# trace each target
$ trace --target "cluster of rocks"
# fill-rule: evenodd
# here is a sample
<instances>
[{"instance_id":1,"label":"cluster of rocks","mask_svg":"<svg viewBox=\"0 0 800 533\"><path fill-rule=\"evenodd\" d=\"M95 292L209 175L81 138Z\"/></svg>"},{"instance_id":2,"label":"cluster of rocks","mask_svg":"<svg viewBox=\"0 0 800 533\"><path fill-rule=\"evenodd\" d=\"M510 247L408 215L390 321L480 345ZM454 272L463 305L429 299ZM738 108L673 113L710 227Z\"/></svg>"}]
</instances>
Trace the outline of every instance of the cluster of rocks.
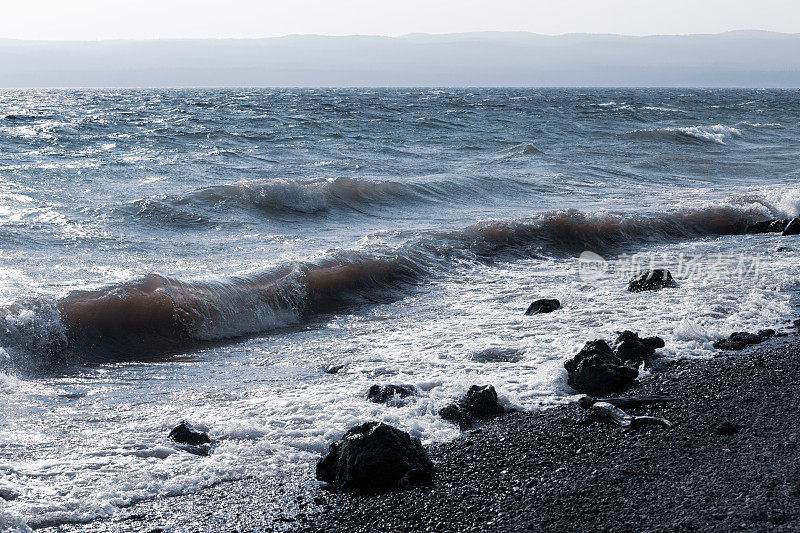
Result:
<instances>
[{"instance_id":1,"label":"cluster of rocks","mask_svg":"<svg viewBox=\"0 0 800 533\"><path fill-rule=\"evenodd\" d=\"M800 218L796 217L792 219L772 219L755 223L747 227L746 233L752 234L773 233L780 233L785 236L800 234Z\"/></svg>"},{"instance_id":2,"label":"cluster of rocks","mask_svg":"<svg viewBox=\"0 0 800 533\"><path fill-rule=\"evenodd\" d=\"M638 376L638 367L645 361L653 357L656 349L664 347L664 341L659 337L640 338L635 332L625 331L618 334L617 338L610 346L605 340L597 339L587 342L575 356L563 364L568 373L568 385L578 392L595 396L621 390L633 384Z\"/></svg>"},{"instance_id":3,"label":"cluster of rocks","mask_svg":"<svg viewBox=\"0 0 800 533\"><path fill-rule=\"evenodd\" d=\"M331 490L346 492L377 492L401 489L431 481L435 469L419 440L393 426L379 422L368 422L349 429L340 440L330 444L328 452L319 461L316 468L317 479L326 483ZM638 377L640 365L655 357L655 351L666 345L660 337L641 337L636 333L626 330L618 334L610 344L602 339L589 340L578 353L564 364L568 374L568 385L575 390L594 397L617 392L633 384ZM473 385L460 398L440 409L438 415L464 429L472 427L476 419L489 419L505 412L492 385ZM623 427L635 428L643 424L655 424L670 427L670 421L654 417L628 415L622 408L673 401L673 398L657 397L635 398L597 398L585 397L579 402L582 406ZM365 395L369 401L398 406L407 398L418 394L417 387L407 384L373 384ZM677 285L667 269L652 269L639 274L628 283L628 290L632 292L652 291ZM763 330L756 334L738 332L713 344L717 349L733 350L761 342L775 334L774 330ZM760 222L747 229L751 233L778 231L788 234L800 233L800 219ZM519 351L490 349L475 353L472 359L483 361L514 360ZM562 307L558 299L535 300L525 311L526 315L550 313ZM733 425L724 424L715 430L723 435L737 431ZM180 438L199 442L192 432L181 429ZM333 375L344 367L332 364L323 370Z\"/></svg>"},{"instance_id":4,"label":"cluster of rocks","mask_svg":"<svg viewBox=\"0 0 800 533\"><path fill-rule=\"evenodd\" d=\"M331 444L328 451L319 461L316 468L316 478L324 482L331 490L343 492L370 493L402 489L431 481L435 469L419 440L397 428L381 422L368 422L350 428L341 439ZM456 423L463 428L470 427L475 419L487 419L505 412L505 408L500 404L494 387L490 385L473 385L458 400L438 411L443 419ZM417 394L417 389L411 385L376 385L369 389L366 397L372 401L388 403L396 399Z\"/></svg>"},{"instance_id":5,"label":"cluster of rocks","mask_svg":"<svg viewBox=\"0 0 800 533\"><path fill-rule=\"evenodd\" d=\"M666 269L652 269L641 272L628 282L628 291L635 292L653 291L669 287L676 287L677 285L670 271ZM539 314L550 313L561 308L561 303L558 299L548 298L534 300L525 311L525 315L535 315Z\"/></svg>"}]
</instances>

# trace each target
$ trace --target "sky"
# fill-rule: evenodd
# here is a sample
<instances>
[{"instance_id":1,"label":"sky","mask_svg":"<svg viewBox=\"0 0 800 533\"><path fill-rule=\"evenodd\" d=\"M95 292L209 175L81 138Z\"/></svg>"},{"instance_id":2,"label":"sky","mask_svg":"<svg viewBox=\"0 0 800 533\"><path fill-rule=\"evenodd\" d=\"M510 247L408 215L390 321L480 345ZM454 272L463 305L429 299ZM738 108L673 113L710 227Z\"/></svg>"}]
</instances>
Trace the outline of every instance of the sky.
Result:
<instances>
[{"instance_id":1,"label":"sky","mask_svg":"<svg viewBox=\"0 0 800 533\"><path fill-rule=\"evenodd\" d=\"M441 33L480 31L526 31L551 35L567 33L614 33L631 35L713 33L741 29L759 29L800 34L800 0L405 0L48 0L3 1L0 38L59 40L142 39L165 38L257 38L296 34L350 35L361 34L396 36L414 32Z\"/></svg>"}]
</instances>

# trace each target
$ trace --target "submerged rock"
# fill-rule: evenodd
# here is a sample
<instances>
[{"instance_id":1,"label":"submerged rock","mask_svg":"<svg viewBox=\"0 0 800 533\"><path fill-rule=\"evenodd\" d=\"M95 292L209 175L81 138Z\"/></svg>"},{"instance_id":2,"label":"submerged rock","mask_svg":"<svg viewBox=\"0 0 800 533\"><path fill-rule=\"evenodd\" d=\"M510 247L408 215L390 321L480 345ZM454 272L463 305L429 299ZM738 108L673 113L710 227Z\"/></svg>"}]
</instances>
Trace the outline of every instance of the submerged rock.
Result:
<instances>
[{"instance_id":1,"label":"submerged rock","mask_svg":"<svg viewBox=\"0 0 800 533\"><path fill-rule=\"evenodd\" d=\"M16 499L20 496L20 492L10 486L6 486L0 485L0 498L7 501L12 501Z\"/></svg>"},{"instance_id":2,"label":"submerged rock","mask_svg":"<svg viewBox=\"0 0 800 533\"><path fill-rule=\"evenodd\" d=\"M761 343L776 334L773 329L765 329L756 334L747 332L734 332L726 339L719 339L713 342L713 347L722 350L741 350L749 346Z\"/></svg>"},{"instance_id":3,"label":"submerged rock","mask_svg":"<svg viewBox=\"0 0 800 533\"><path fill-rule=\"evenodd\" d=\"M520 360L525 351L517 348L488 348L486 349L474 352L470 355L470 359L476 362L486 363L493 362L516 362Z\"/></svg>"},{"instance_id":4,"label":"submerged rock","mask_svg":"<svg viewBox=\"0 0 800 533\"><path fill-rule=\"evenodd\" d=\"M638 376L638 370L627 364L615 354L609 345L603 340L588 341L577 355L563 364L568 373L568 382L569 386L579 392L595 396L617 391L630 386Z\"/></svg>"},{"instance_id":5,"label":"submerged rock","mask_svg":"<svg viewBox=\"0 0 800 533\"><path fill-rule=\"evenodd\" d=\"M434 467L418 439L411 438L409 434L394 427L380 422L368 422L349 429L340 440L330 444L328 453L320 459L316 467L316 476L318 480L328 483L330 488L337 491L366 493L402 489L431 480L434 471Z\"/></svg>"},{"instance_id":6,"label":"submerged rock","mask_svg":"<svg viewBox=\"0 0 800 533\"><path fill-rule=\"evenodd\" d=\"M169 432L169 438L178 443L193 446L199 446L211 443L211 440L207 433L197 429L191 425L184 421L183 421Z\"/></svg>"},{"instance_id":7,"label":"submerged rock","mask_svg":"<svg viewBox=\"0 0 800 533\"><path fill-rule=\"evenodd\" d=\"M800 218L794 218L786 225L782 232L782 236L796 235L800 234Z\"/></svg>"},{"instance_id":8,"label":"submerged rock","mask_svg":"<svg viewBox=\"0 0 800 533\"><path fill-rule=\"evenodd\" d=\"M387 403L398 404L402 403L400 400L409 396L415 395L417 390L415 386L404 384L400 385L388 384L382 385L374 384L368 389L366 396L368 400L377 403Z\"/></svg>"},{"instance_id":9,"label":"submerged rock","mask_svg":"<svg viewBox=\"0 0 800 533\"><path fill-rule=\"evenodd\" d=\"M652 337L640 338L636 333L627 330L618 334L617 338L613 344L613 351L617 357L626 363L634 364L638 367L641 363L653 356L656 349L663 348L665 345L664 340L659 337Z\"/></svg>"},{"instance_id":10,"label":"submerged rock","mask_svg":"<svg viewBox=\"0 0 800 533\"><path fill-rule=\"evenodd\" d=\"M338 372L344 368L344 365L328 365L323 369L325 373L330 374L337 374Z\"/></svg>"},{"instance_id":11,"label":"submerged rock","mask_svg":"<svg viewBox=\"0 0 800 533\"><path fill-rule=\"evenodd\" d=\"M439 416L444 419L458 424L463 429L471 427L475 418L482 419L487 419L496 416L505 412L505 408L498 402L498 397L496 391L492 385L485 385L481 386L473 385L467 391L457 402L448 405L439 410Z\"/></svg>"},{"instance_id":12,"label":"submerged rock","mask_svg":"<svg viewBox=\"0 0 800 533\"><path fill-rule=\"evenodd\" d=\"M549 313L555 311L561 307L560 301L557 299L539 299L530 304L530 305L525 312L525 315L533 315L543 313Z\"/></svg>"},{"instance_id":13,"label":"submerged rock","mask_svg":"<svg viewBox=\"0 0 800 533\"><path fill-rule=\"evenodd\" d=\"M653 269L639 274L630 281L628 287L628 291L633 292L639 292L656 290L667 287L675 287L676 284L669 270L665 269Z\"/></svg>"}]
</instances>

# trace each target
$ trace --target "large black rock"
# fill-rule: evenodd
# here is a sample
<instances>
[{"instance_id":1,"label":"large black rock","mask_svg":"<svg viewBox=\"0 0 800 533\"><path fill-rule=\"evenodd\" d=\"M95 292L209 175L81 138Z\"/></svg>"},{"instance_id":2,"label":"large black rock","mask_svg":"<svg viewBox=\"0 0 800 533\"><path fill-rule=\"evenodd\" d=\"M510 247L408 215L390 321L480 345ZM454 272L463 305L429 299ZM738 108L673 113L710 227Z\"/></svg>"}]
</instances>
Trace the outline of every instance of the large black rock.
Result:
<instances>
[{"instance_id":1,"label":"large black rock","mask_svg":"<svg viewBox=\"0 0 800 533\"><path fill-rule=\"evenodd\" d=\"M577 355L563 364L568 373L568 385L579 392L593 396L603 395L623 389L631 385L638 376L638 370L627 364L614 353L609 345L603 340L588 341Z\"/></svg>"},{"instance_id":2,"label":"large black rock","mask_svg":"<svg viewBox=\"0 0 800 533\"><path fill-rule=\"evenodd\" d=\"M463 397L459 400L459 404L468 410L473 417L480 418L489 418L501 414L505 411L504 407L498 402L498 397L496 391L492 385L482 385L484 386L473 385L468 390Z\"/></svg>"},{"instance_id":3,"label":"large black rock","mask_svg":"<svg viewBox=\"0 0 800 533\"><path fill-rule=\"evenodd\" d=\"M713 344L714 347L721 350L741 350L749 346L761 343L762 342L775 334L774 330L769 329L762 330L755 334L747 332L734 332L726 339L718 339Z\"/></svg>"},{"instance_id":4,"label":"large black rock","mask_svg":"<svg viewBox=\"0 0 800 533\"><path fill-rule=\"evenodd\" d=\"M794 218L786 225L782 232L782 236L795 235L800 234L800 218Z\"/></svg>"},{"instance_id":5,"label":"large black rock","mask_svg":"<svg viewBox=\"0 0 800 533\"><path fill-rule=\"evenodd\" d=\"M471 427L474 418L487 419L496 416L505 412L505 408L498 402L498 397L496 391L492 385L485 385L481 386L473 385L467 391L457 402L448 405L439 410L439 415L444 419L456 423L463 429Z\"/></svg>"},{"instance_id":6,"label":"large black rock","mask_svg":"<svg viewBox=\"0 0 800 533\"><path fill-rule=\"evenodd\" d=\"M400 404L402 399L416 394L416 388L412 385L400 385L388 384L382 385L374 384L369 389L366 396L368 400L377 403L381 403Z\"/></svg>"},{"instance_id":7,"label":"large black rock","mask_svg":"<svg viewBox=\"0 0 800 533\"><path fill-rule=\"evenodd\" d=\"M169 434L169 438L177 443L192 446L200 446L211 443L211 440L208 434L195 428L191 425L184 421L183 421L173 428Z\"/></svg>"},{"instance_id":8,"label":"large black rock","mask_svg":"<svg viewBox=\"0 0 800 533\"><path fill-rule=\"evenodd\" d=\"M316 476L318 480L328 483L330 488L337 491L367 493L403 489L417 484L430 482L435 468L417 438L411 438L409 434L394 427L380 422L368 422L349 429L341 439L331 444L328 453L320 459L316 467Z\"/></svg>"},{"instance_id":9,"label":"large black rock","mask_svg":"<svg viewBox=\"0 0 800 533\"><path fill-rule=\"evenodd\" d=\"M613 344L613 350L615 355L625 363L638 366L647 359L652 358L656 349L664 347L666 343L659 337L651 337L641 338L635 333L627 330L618 334L617 338Z\"/></svg>"},{"instance_id":10,"label":"large black rock","mask_svg":"<svg viewBox=\"0 0 800 533\"><path fill-rule=\"evenodd\" d=\"M653 269L641 273L635 277L629 282L628 291L633 292L651 291L667 287L675 287L676 284L669 270L665 269Z\"/></svg>"},{"instance_id":11,"label":"large black rock","mask_svg":"<svg viewBox=\"0 0 800 533\"><path fill-rule=\"evenodd\" d=\"M540 299L531 303L524 315L533 315L543 313L549 313L555 311L561 307L560 301L557 299Z\"/></svg>"},{"instance_id":12,"label":"large black rock","mask_svg":"<svg viewBox=\"0 0 800 533\"><path fill-rule=\"evenodd\" d=\"M750 234L773 233L782 233L792 221L788 219L773 219L771 220L762 221L749 225L745 231Z\"/></svg>"}]
</instances>

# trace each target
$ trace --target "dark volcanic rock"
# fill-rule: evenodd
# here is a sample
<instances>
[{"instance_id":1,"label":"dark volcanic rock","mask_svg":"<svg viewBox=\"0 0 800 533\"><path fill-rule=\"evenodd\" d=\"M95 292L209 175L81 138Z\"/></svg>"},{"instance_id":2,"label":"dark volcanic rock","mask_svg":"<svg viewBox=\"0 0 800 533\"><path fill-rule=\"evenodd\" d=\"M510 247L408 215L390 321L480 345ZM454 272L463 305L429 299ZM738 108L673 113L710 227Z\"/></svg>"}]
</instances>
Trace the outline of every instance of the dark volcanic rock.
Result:
<instances>
[{"instance_id":1,"label":"dark volcanic rock","mask_svg":"<svg viewBox=\"0 0 800 533\"><path fill-rule=\"evenodd\" d=\"M399 404L401 399L416 394L416 386L403 384L401 385L388 384L384 385L373 384L369 389L366 396L368 400L377 403L388 403Z\"/></svg>"},{"instance_id":2,"label":"dark volcanic rock","mask_svg":"<svg viewBox=\"0 0 800 533\"><path fill-rule=\"evenodd\" d=\"M639 274L630 281L628 287L628 291L633 292L639 292L656 290L667 287L675 287L676 284L669 270L665 269L653 269Z\"/></svg>"},{"instance_id":3,"label":"dark volcanic rock","mask_svg":"<svg viewBox=\"0 0 800 533\"><path fill-rule=\"evenodd\" d=\"M745 332L733 332L728 339L718 339L713 344L714 348L722 350L740 350L745 348L748 346L757 344L762 342L775 334L775 330L762 330L757 334Z\"/></svg>"},{"instance_id":4,"label":"dark volcanic rock","mask_svg":"<svg viewBox=\"0 0 800 533\"><path fill-rule=\"evenodd\" d=\"M601 340L588 341L577 355L563 364L568 373L568 385L580 393L596 396L620 390L633 384L638 375L638 370L628 365L616 355L605 341Z\"/></svg>"},{"instance_id":5,"label":"dark volcanic rock","mask_svg":"<svg viewBox=\"0 0 800 533\"><path fill-rule=\"evenodd\" d=\"M486 419L503 413L505 409L498 401L497 393L492 385L488 385L480 386L474 385L469 388L464 397L459 400L459 404L467 410L473 417Z\"/></svg>"},{"instance_id":6,"label":"dark volcanic rock","mask_svg":"<svg viewBox=\"0 0 800 533\"><path fill-rule=\"evenodd\" d=\"M631 363L638 366L647 359L653 357L655 349L661 348L665 346L664 340L659 337L653 337L641 338L635 333L627 330L618 334L617 338L613 344L613 348L615 355L625 363Z\"/></svg>"},{"instance_id":7,"label":"dark volcanic rock","mask_svg":"<svg viewBox=\"0 0 800 533\"><path fill-rule=\"evenodd\" d=\"M416 484L430 482L434 468L419 440L392 426L378 422L368 422L349 429L342 439L330 445L328 453L319 460L316 469L316 476L318 480L326 482L334 491L367 493L407 488Z\"/></svg>"},{"instance_id":8,"label":"dark volcanic rock","mask_svg":"<svg viewBox=\"0 0 800 533\"><path fill-rule=\"evenodd\" d=\"M183 421L169 432L169 438L177 443L192 446L200 446L210 444L211 440L208 435L208 434L195 428L186 422Z\"/></svg>"},{"instance_id":9,"label":"dark volcanic rock","mask_svg":"<svg viewBox=\"0 0 800 533\"><path fill-rule=\"evenodd\" d=\"M773 233L782 233L792 220L786 219L773 219L764 221L757 222L751 225L746 229L746 233L750 234Z\"/></svg>"},{"instance_id":10,"label":"dark volcanic rock","mask_svg":"<svg viewBox=\"0 0 800 533\"><path fill-rule=\"evenodd\" d=\"M533 315L543 313L549 313L555 311L561 307L560 301L556 299L539 299L530 304L525 313L525 315Z\"/></svg>"},{"instance_id":11,"label":"dark volcanic rock","mask_svg":"<svg viewBox=\"0 0 800 533\"><path fill-rule=\"evenodd\" d=\"M345 365L329 365L324 368L324 372L330 374L336 374L345 367L343 366Z\"/></svg>"},{"instance_id":12,"label":"dark volcanic rock","mask_svg":"<svg viewBox=\"0 0 800 533\"><path fill-rule=\"evenodd\" d=\"M498 401L497 393L492 385L487 385L481 386L473 385L468 390L457 402L440 409L439 414L443 419L456 423L463 429L471 427L474 418L487 419L496 416L505 412L505 409Z\"/></svg>"},{"instance_id":13,"label":"dark volcanic rock","mask_svg":"<svg viewBox=\"0 0 800 533\"><path fill-rule=\"evenodd\" d=\"M785 236L792 235L796 235L800 234L800 218L794 218L786 225L781 234Z\"/></svg>"},{"instance_id":14,"label":"dark volcanic rock","mask_svg":"<svg viewBox=\"0 0 800 533\"><path fill-rule=\"evenodd\" d=\"M206 432L197 429L183 421L169 432L169 438L178 444L177 447L194 455L205 456L209 455L211 447L211 440Z\"/></svg>"},{"instance_id":15,"label":"dark volcanic rock","mask_svg":"<svg viewBox=\"0 0 800 533\"><path fill-rule=\"evenodd\" d=\"M457 424L462 430L471 428L473 424L473 418L467 409L456 403L452 403L439 410L438 414L443 419Z\"/></svg>"}]
</instances>

